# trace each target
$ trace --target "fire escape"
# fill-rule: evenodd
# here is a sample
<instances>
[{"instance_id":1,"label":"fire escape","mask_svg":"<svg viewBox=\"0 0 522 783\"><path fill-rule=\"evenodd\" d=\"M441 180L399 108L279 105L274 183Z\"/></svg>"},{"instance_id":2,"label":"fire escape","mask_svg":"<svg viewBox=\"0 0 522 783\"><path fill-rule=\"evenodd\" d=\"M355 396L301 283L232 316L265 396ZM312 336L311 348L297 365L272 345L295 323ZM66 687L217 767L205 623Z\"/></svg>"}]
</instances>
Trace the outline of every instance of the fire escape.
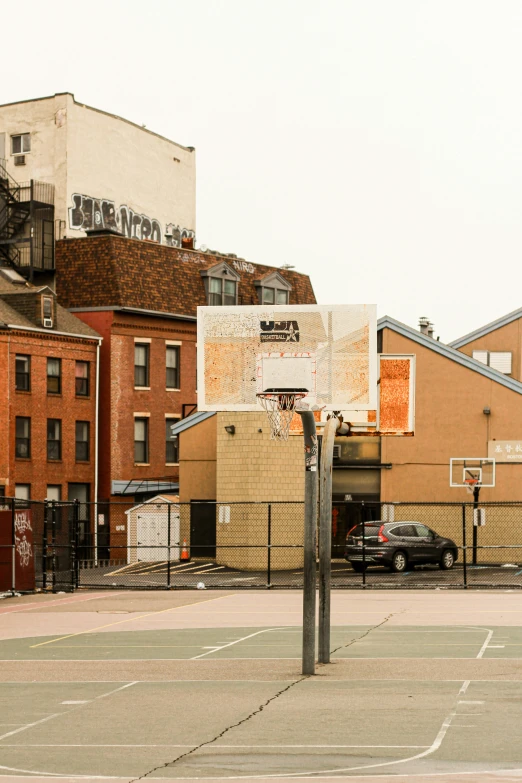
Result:
<instances>
[{"instance_id":1,"label":"fire escape","mask_svg":"<svg viewBox=\"0 0 522 783\"><path fill-rule=\"evenodd\" d=\"M32 281L37 273L52 273L54 269L54 185L33 180L23 183L16 182L7 171L5 160L0 159L0 265L8 265Z\"/></svg>"}]
</instances>

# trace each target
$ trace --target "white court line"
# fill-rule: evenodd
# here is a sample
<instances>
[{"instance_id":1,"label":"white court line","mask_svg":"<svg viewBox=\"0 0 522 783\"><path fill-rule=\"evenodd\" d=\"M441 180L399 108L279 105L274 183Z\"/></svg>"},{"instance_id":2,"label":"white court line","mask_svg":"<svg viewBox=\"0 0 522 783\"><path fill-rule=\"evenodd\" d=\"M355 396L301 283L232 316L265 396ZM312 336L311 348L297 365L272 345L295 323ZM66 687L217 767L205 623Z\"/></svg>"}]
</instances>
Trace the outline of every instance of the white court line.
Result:
<instances>
[{"instance_id":1,"label":"white court line","mask_svg":"<svg viewBox=\"0 0 522 783\"><path fill-rule=\"evenodd\" d=\"M274 631L278 631L281 629L277 627L273 628L263 629L254 633L253 633L224 645L222 647L218 647L205 653L199 655L189 659L190 660L196 660L208 655L212 654L214 652L220 651L234 645L260 634L269 632ZM245 659L248 660L257 660L255 659ZM290 660L289 658L284 660Z\"/></svg>"},{"instance_id":2,"label":"white court line","mask_svg":"<svg viewBox=\"0 0 522 783\"><path fill-rule=\"evenodd\" d=\"M54 718L64 713L55 713L48 716L32 723L23 725L19 728L12 731L6 733L0 736L0 740L4 739L24 731L34 726L45 722Z\"/></svg>"},{"instance_id":3,"label":"white court line","mask_svg":"<svg viewBox=\"0 0 522 783\"><path fill-rule=\"evenodd\" d=\"M312 745L308 744L304 745L230 745L218 744L212 748L239 749L249 750L254 749L306 749L310 748L321 749L403 749L426 748L430 746L424 745ZM1 747L9 747L60 748L144 748L193 748L195 744L107 744L103 745L91 744L31 744L25 743L22 745L14 744L2 744Z\"/></svg>"}]
</instances>

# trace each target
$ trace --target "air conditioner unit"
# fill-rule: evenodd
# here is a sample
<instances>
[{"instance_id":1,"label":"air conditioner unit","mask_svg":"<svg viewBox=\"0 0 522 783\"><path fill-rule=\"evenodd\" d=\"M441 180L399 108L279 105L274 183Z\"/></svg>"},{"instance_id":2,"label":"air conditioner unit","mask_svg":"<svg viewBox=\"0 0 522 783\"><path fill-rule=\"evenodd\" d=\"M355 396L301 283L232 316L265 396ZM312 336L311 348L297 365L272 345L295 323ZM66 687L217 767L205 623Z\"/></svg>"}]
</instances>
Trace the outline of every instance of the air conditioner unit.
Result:
<instances>
[{"instance_id":1,"label":"air conditioner unit","mask_svg":"<svg viewBox=\"0 0 522 783\"><path fill-rule=\"evenodd\" d=\"M43 321L43 326L46 328L52 328L53 326L53 322L52 318L44 318Z\"/></svg>"},{"instance_id":2,"label":"air conditioner unit","mask_svg":"<svg viewBox=\"0 0 522 783\"><path fill-rule=\"evenodd\" d=\"M26 162L25 155L18 155L14 157L14 164L15 166L19 166L26 165Z\"/></svg>"},{"instance_id":3,"label":"air conditioner unit","mask_svg":"<svg viewBox=\"0 0 522 783\"><path fill-rule=\"evenodd\" d=\"M333 458L336 459L340 459L341 457L341 445L334 445L333 450Z\"/></svg>"}]
</instances>

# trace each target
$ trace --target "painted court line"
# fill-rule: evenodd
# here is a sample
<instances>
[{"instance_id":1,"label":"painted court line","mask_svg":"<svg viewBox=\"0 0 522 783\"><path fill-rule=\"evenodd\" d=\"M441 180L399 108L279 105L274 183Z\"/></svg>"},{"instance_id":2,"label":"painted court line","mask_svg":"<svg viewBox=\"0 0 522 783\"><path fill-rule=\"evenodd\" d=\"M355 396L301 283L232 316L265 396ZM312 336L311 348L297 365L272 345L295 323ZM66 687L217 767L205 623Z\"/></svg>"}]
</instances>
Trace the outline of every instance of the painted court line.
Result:
<instances>
[{"instance_id":1,"label":"painted court line","mask_svg":"<svg viewBox=\"0 0 522 783\"><path fill-rule=\"evenodd\" d=\"M246 636L228 643L220 647L215 648L208 651L192 658L189 660L195 660L200 659L215 652L223 650L260 634L280 630L279 628L271 628L267 629L263 629L254 633L250 634Z\"/></svg>"},{"instance_id":2,"label":"painted court line","mask_svg":"<svg viewBox=\"0 0 522 783\"><path fill-rule=\"evenodd\" d=\"M74 603L80 603L90 601L92 600L118 596L123 594L120 592L116 593L104 592L86 597L82 596L78 597L59 599L47 602L33 602L23 605L17 604L12 608L0 608L0 614L6 614L30 611L34 608L44 608L50 606L60 605Z\"/></svg>"},{"instance_id":3,"label":"painted court line","mask_svg":"<svg viewBox=\"0 0 522 783\"><path fill-rule=\"evenodd\" d=\"M109 627L146 618L146 617L155 616L180 609L186 608L205 603L222 600L231 596L225 595L196 602L193 604L186 604L165 609L154 612L150 612L136 617L131 617L111 623L98 626L94 628L63 636L33 645L31 645L30 649L36 648L61 641L90 633Z\"/></svg>"}]
</instances>

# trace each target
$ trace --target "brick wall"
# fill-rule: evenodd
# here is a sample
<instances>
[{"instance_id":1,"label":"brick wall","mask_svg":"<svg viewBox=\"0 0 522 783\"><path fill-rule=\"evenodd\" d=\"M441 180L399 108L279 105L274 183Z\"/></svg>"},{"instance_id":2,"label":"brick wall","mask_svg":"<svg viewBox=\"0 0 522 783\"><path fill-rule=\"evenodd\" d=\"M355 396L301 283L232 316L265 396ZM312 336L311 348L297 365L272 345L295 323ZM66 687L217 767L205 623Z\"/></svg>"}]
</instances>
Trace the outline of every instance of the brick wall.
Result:
<instances>
[{"instance_id":1,"label":"brick wall","mask_svg":"<svg viewBox=\"0 0 522 783\"><path fill-rule=\"evenodd\" d=\"M62 499L67 499L68 483L90 483L91 499L94 499L96 434L95 423L96 342L72 338L12 331L9 341L9 453L10 469L8 493L14 494L15 484L30 484L32 499L45 499L48 484L60 485L62 489ZM31 459L15 458L15 422L17 416L31 417ZM61 419L62 456L60 461L47 461L47 418ZM75 421L88 421L90 425L90 458L88 462L77 462L75 456ZM31 356L31 392L15 391L15 359L17 353ZM59 358L62 362L62 390L60 395L48 395L47 390L47 357ZM90 362L90 396L78 398L75 393L75 364L77 360ZM7 369L4 364L0 369L0 376L4 375Z\"/></svg>"}]
</instances>

